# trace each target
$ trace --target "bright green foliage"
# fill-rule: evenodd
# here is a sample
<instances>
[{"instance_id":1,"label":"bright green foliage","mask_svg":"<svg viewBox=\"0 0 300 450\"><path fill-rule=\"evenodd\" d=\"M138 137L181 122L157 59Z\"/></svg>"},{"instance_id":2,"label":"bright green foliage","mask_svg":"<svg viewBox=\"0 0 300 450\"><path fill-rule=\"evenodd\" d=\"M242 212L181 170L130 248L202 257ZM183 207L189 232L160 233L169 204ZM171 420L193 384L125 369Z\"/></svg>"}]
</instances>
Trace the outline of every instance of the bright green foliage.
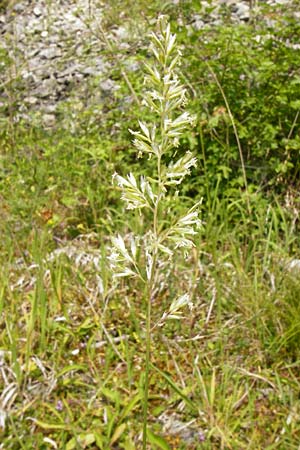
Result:
<instances>
[{"instance_id":1,"label":"bright green foliage","mask_svg":"<svg viewBox=\"0 0 300 450\"><path fill-rule=\"evenodd\" d=\"M264 20L259 19L253 24L220 26L207 32L206 29L192 33L190 37L190 47L185 63L188 79L195 90L194 111L198 113L198 151L203 170L206 174L205 183L209 180L210 186L220 179L221 194L229 195L243 186L241 163L237 145L237 141L230 116L219 88L214 79L212 73L217 77L226 97L236 124L245 163L248 181L251 189L285 191L291 184L296 186L299 173L299 111L300 103L299 76L300 54L298 49L300 32L299 22L290 12L276 11L270 12L270 17L276 20L274 25L267 26Z\"/></svg>"}]
</instances>

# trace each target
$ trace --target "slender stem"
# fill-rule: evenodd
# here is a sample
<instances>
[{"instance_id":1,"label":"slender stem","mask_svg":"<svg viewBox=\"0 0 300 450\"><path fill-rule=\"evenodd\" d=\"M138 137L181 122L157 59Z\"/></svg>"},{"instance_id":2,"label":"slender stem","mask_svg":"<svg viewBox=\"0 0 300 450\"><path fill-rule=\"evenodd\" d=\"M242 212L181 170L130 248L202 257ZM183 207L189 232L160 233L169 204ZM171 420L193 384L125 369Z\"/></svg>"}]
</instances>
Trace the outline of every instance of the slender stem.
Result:
<instances>
[{"instance_id":1,"label":"slender stem","mask_svg":"<svg viewBox=\"0 0 300 450\"><path fill-rule=\"evenodd\" d=\"M143 438L142 449L146 450L147 444L147 426L148 410L149 388L150 367L151 353L151 306L154 294L155 280L156 264L158 251L157 244L159 240L159 229L158 225L159 217L159 207L163 190L161 172L161 155L158 155L157 163L158 183L158 191L153 214L153 229L155 244L153 251L153 257L150 278L148 285L146 320L146 337L145 335L146 343L145 368L145 372L143 408ZM161 117L161 129L164 118L165 117ZM162 134L162 143L163 141L163 132Z\"/></svg>"},{"instance_id":2,"label":"slender stem","mask_svg":"<svg viewBox=\"0 0 300 450\"><path fill-rule=\"evenodd\" d=\"M227 98L215 72L207 61L205 61L206 64L216 83L224 100L227 110L233 129L237 144L241 163L241 167L243 176L244 187L245 187L247 207L249 215L251 214L251 207L249 198L249 194L247 178L244 160L242 149L236 125L235 120L231 111Z\"/></svg>"},{"instance_id":3,"label":"slender stem","mask_svg":"<svg viewBox=\"0 0 300 450\"><path fill-rule=\"evenodd\" d=\"M147 444L147 425L148 411L149 389L150 368L151 356L151 308L154 295L156 279L156 265L159 251L158 246L160 236L159 221L160 204L164 193L164 181L162 175L162 157L165 150L168 146L168 137L165 131L165 121L167 117L166 105L169 87L168 83L164 81L168 70L167 61L167 54L166 47L167 43L165 43L164 61L162 65L163 78L162 91L162 95L163 99L162 104L162 108L160 116L160 151L157 156L157 178L158 184L157 195L153 215L153 227L154 243L152 253L152 266L150 276L148 281L147 298L146 321L146 334L145 338L146 342L145 369L145 373L143 407L143 427L142 450L146 450Z\"/></svg>"},{"instance_id":4,"label":"slender stem","mask_svg":"<svg viewBox=\"0 0 300 450\"><path fill-rule=\"evenodd\" d=\"M147 442L147 425L148 409L149 387L149 377L150 367L151 345L151 292L149 288L149 294L147 307L146 324L146 346L145 369L144 393L143 417L143 450L146 450Z\"/></svg>"},{"instance_id":5,"label":"slender stem","mask_svg":"<svg viewBox=\"0 0 300 450\"><path fill-rule=\"evenodd\" d=\"M154 294L155 276L157 256L158 251L157 246L159 230L158 229L158 219L159 205L162 191L161 182L161 158L159 155L157 163L158 177L159 181L158 186L158 193L153 216L153 230L155 238L155 246L153 250L153 258L150 279L148 285L146 319L146 334L145 338L146 342L145 369L144 394L143 405L143 440L142 449L146 450L147 442L147 426L148 410L149 388L150 365L151 353L151 306Z\"/></svg>"},{"instance_id":6,"label":"slender stem","mask_svg":"<svg viewBox=\"0 0 300 450\"><path fill-rule=\"evenodd\" d=\"M287 137L287 139L290 139L293 133L295 127L297 123L298 118L299 118L300 111L299 109L296 113L293 123Z\"/></svg>"}]
</instances>

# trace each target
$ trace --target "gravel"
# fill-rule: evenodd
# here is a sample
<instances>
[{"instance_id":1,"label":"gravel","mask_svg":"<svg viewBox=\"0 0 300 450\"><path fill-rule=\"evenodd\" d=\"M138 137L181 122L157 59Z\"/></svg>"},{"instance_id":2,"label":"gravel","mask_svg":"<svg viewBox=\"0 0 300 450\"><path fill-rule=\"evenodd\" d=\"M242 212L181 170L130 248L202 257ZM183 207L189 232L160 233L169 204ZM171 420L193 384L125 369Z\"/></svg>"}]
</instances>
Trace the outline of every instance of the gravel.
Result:
<instances>
[{"instance_id":1,"label":"gravel","mask_svg":"<svg viewBox=\"0 0 300 450\"><path fill-rule=\"evenodd\" d=\"M104 10L102 6L88 0L74 0L50 2L43 0L23 0L18 2L4 14L0 15L0 32L2 36L2 46L6 48L15 65L14 69L21 78L19 97L20 118L27 116L29 111L40 111L48 128L55 125L57 108L53 109L53 105L68 100L71 94L83 98L86 104L94 99L86 99L90 79L99 79L97 85L101 91L104 100L115 92L119 87L112 77L112 72L119 61L119 55L113 55L114 46L109 49L99 33L99 26L103 19ZM188 32L218 27L222 24L225 16L235 24L249 24L252 14L259 14L260 8L265 4L282 7L292 2L285 0L252 1L252 10L248 1L223 0L201 1L201 11L191 15ZM122 67L128 72L138 71L140 64L131 57L133 39L136 49L148 33L147 27L137 27L137 36L132 37L132 27L127 26L129 22L124 21L121 26L112 26L106 36L109 43L116 43L116 49L123 54ZM264 20L269 21L269 26L276 27L276 19L265 16ZM0 91L0 103L6 102L5 93ZM300 10L295 8L295 18L300 17ZM178 4L178 0L173 0L174 8ZM144 36L140 35L142 28Z\"/></svg>"}]
</instances>

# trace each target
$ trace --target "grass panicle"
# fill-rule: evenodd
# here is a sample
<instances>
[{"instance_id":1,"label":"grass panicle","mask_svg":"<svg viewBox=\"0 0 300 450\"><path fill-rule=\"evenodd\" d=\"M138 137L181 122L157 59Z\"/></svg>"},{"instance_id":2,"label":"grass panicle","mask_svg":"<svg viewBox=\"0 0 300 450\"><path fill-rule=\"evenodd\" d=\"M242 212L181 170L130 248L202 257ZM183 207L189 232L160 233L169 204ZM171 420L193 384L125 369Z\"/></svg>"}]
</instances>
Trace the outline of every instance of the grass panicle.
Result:
<instances>
[{"instance_id":1,"label":"grass panicle","mask_svg":"<svg viewBox=\"0 0 300 450\"><path fill-rule=\"evenodd\" d=\"M137 246L141 247L142 237L131 236L129 249L121 235L113 239L113 251L110 258L111 266L116 277L137 276L145 285L146 298L145 371L143 410L143 450L147 445L147 424L151 351L151 334L152 324L151 309L155 299L160 268L173 258L174 252L177 248L191 249L194 245L193 239L200 225L198 205L195 205L181 217L172 222L167 217L173 213L165 214L164 203L173 195L178 195L171 187L175 185L177 189L192 167L196 167L196 159L189 150L179 159L174 151L179 143L179 139L186 127L193 124L194 118L183 109L186 102L186 90L180 81L177 72L181 54L176 45L176 35L171 33L170 25L162 15L158 21L158 32L151 35L151 51L156 61L152 65L146 64L145 84L147 89L145 93L143 103L155 116L156 120L152 124L139 121L139 131L129 130L134 137L133 142L139 157L147 156L156 160L156 172L149 177L143 175L138 181L132 172L126 178L115 173L114 178L121 190L121 198L125 201L127 210L138 209L141 215L144 209L149 209L151 216L151 227L145 230L143 246L140 250L144 253L142 266ZM181 319L182 308L191 304L190 294L186 293L173 300L168 312L161 314L160 327L166 319Z\"/></svg>"}]
</instances>

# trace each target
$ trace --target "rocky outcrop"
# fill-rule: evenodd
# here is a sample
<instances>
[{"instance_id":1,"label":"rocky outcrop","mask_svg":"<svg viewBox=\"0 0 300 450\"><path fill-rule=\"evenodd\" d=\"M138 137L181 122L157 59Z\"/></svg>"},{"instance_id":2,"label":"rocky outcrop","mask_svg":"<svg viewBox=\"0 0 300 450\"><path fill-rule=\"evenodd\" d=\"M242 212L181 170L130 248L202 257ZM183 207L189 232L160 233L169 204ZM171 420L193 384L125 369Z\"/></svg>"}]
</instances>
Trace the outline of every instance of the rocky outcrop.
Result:
<instances>
[{"instance_id":1,"label":"rocky outcrop","mask_svg":"<svg viewBox=\"0 0 300 450\"><path fill-rule=\"evenodd\" d=\"M2 104L7 96L5 87L12 83L14 88L19 87L18 102L19 117L25 117L29 111L36 110L42 111L45 124L51 127L55 122L55 114L60 103L75 93L84 99L87 85L87 80L91 77L99 77L99 89L105 93L116 89L115 82L109 78L112 64L104 56L104 46L99 28L102 18L102 11L101 7L92 6L93 2L86 0L45 2L41 0L33 2L28 0L15 3L13 8L0 17L1 30L3 46L11 60L9 70L5 73L4 90L2 94Z\"/></svg>"},{"instance_id":2,"label":"rocky outcrop","mask_svg":"<svg viewBox=\"0 0 300 450\"><path fill-rule=\"evenodd\" d=\"M40 112L45 127L52 127L55 123L60 104L71 98L77 98L89 103L89 84L91 79L96 80L98 96L97 101L105 99L118 89L118 84L111 76L114 66L119 63L119 55L114 54L115 48L120 48L123 52L131 49L132 41L141 44L147 32L147 27L143 27L144 37L140 27L135 36L132 35L133 29L124 24L109 29L104 32L101 24L105 18L105 7L101 2L86 0L59 0L50 2L45 0L25 0L16 2L0 16L0 26L2 41L0 45L11 61L3 72L3 81L0 87L0 106L5 110L6 103L13 102L17 118L28 118L31 112ZM266 2L225 0L201 1L201 13L193 14L187 26L195 30L219 26L225 17L235 23L248 23L253 15L259 12L258 4L285 5L289 0L270 0ZM123 67L125 71L137 70L139 66L138 62L126 60ZM179 0L173 0L174 9ZM266 15L265 20L274 20ZM13 95L8 93L10 88Z\"/></svg>"}]
</instances>

